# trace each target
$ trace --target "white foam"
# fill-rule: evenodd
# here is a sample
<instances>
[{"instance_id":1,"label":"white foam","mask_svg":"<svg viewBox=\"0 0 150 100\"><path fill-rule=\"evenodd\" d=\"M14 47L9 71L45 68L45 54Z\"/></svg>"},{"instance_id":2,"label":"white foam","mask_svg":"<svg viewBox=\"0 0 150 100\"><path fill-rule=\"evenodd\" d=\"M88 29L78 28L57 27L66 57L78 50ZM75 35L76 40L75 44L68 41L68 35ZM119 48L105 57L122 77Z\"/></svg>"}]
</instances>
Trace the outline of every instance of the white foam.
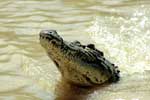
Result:
<instances>
[{"instance_id":1,"label":"white foam","mask_svg":"<svg viewBox=\"0 0 150 100\"><path fill-rule=\"evenodd\" d=\"M150 32L149 28L150 24L150 20L146 13L146 11L143 11L137 10L132 16L124 18L125 17L115 17L111 16L101 17L96 17L94 22L93 23L93 24L87 31L91 33L91 37L96 44L97 42L97 47L98 45L100 49L104 50L105 54L108 55L109 59L113 60L121 69L124 72L122 73L126 73L131 74L136 72L141 73L142 73L146 70L150 70L150 44L149 46L150 40Z\"/></svg>"}]
</instances>

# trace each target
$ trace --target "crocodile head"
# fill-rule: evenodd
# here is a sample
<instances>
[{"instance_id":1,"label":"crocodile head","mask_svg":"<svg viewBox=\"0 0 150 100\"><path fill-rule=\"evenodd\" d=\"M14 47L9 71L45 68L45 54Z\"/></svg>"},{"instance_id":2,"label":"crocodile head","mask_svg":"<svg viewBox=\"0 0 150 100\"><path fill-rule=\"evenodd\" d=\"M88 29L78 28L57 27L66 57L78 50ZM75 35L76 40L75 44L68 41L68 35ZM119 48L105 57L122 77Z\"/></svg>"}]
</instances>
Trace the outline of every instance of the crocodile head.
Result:
<instances>
[{"instance_id":1,"label":"crocodile head","mask_svg":"<svg viewBox=\"0 0 150 100\"><path fill-rule=\"evenodd\" d=\"M94 44L82 45L79 41L69 42L63 40L58 34L55 30L44 30L40 32L40 42L41 44L45 49L48 55L51 59L54 62L64 78L68 81L72 83L85 86L89 86L97 84L101 84L105 82L110 80L115 82L119 80L119 71L116 66L104 58L104 56L103 52L100 51L95 48Z\"/></svg>"},{"instance_id":2,"label":"crocodile head","mask_svg":"<svg viewBox=\"0 0 150 100\"><path fill-rule=\"evenodd\" d=\"M40 42L43 47L47 50L52 50L50 49L56 48L60 49L63 44L63 39L59 36L55 30L44 30L40 32Z\"/></svg>"}]
</instances>

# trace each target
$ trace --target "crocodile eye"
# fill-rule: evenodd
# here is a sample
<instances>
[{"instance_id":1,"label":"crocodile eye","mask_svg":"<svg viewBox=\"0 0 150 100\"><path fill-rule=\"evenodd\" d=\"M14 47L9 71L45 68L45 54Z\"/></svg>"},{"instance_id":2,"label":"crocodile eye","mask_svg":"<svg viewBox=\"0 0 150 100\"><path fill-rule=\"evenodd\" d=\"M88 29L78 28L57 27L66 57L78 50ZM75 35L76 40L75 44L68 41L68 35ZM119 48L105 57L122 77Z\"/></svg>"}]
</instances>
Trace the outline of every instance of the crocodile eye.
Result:
<instances>
[{"instance_id":1,"label":"crocodile eye","mask_svg":"<svg viewBox=\"0 0 150 100\"><path fill-rule=\"evenodd\" d=\"M89 44L86 46L92 49L95 49L95 45L93 44Z\"/></svg>"}]
</instances>

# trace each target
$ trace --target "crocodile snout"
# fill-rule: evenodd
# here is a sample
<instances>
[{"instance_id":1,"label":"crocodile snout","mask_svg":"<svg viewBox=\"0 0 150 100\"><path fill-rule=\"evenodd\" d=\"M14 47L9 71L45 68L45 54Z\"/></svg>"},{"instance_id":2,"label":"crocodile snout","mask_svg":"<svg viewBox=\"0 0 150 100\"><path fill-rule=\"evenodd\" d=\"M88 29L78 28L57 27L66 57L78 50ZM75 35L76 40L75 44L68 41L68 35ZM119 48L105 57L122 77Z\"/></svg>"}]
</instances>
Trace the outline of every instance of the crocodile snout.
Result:
<instances>
[{"instance_id":1,"label":"crocodile snout","mask_svg":"<svg viewBox=\"0 0 150 100\"><path fill-rule=\"evenodd\" d=\"M40 32L40 36L49 36L57 34L56 30L43 30Z\"/></svg>"},{"instance_id":2,"label":"crocodile snout","mask_svg":"<svg viewBox=\"0 0 150 100\"><path fill-rule=\"evenodd\" d=\"M56 30L42 30L39 35L40 35L40 42L43 47L48 48L51 46L54 46L61 47L62 43L63 43L63 39L58 35Z\"/></svg>"}]
</instances>

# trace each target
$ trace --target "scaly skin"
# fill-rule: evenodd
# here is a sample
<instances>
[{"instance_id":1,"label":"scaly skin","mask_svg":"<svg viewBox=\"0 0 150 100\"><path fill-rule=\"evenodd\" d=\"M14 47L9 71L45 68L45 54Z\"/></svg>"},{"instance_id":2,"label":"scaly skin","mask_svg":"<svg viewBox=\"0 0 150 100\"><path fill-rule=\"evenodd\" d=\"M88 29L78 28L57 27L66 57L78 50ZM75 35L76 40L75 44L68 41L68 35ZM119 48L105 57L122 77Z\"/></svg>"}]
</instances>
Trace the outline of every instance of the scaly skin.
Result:
<instances>
[{"instance_id":1,"label":"scaly skin","mask_svg":"<svg viewBox=\"0 0 150 100\"><path fill-rule=\"evenodd\" d=\"M65 41L59 36L55 30L44 30L40 32L40 42L42 46L43 47L44 47L49 57L53 60L56 65L58 69L61 73L63 78L65 78L67 81L77 85L85 86L89 86L98 85L107 82L107 81L116 82L119 80L119 72L118 67L113 64L104 58L104 53L98 50L97 50L93 44L83 45L78 41L70 42Z\"/></svg>"}]
</instances>

